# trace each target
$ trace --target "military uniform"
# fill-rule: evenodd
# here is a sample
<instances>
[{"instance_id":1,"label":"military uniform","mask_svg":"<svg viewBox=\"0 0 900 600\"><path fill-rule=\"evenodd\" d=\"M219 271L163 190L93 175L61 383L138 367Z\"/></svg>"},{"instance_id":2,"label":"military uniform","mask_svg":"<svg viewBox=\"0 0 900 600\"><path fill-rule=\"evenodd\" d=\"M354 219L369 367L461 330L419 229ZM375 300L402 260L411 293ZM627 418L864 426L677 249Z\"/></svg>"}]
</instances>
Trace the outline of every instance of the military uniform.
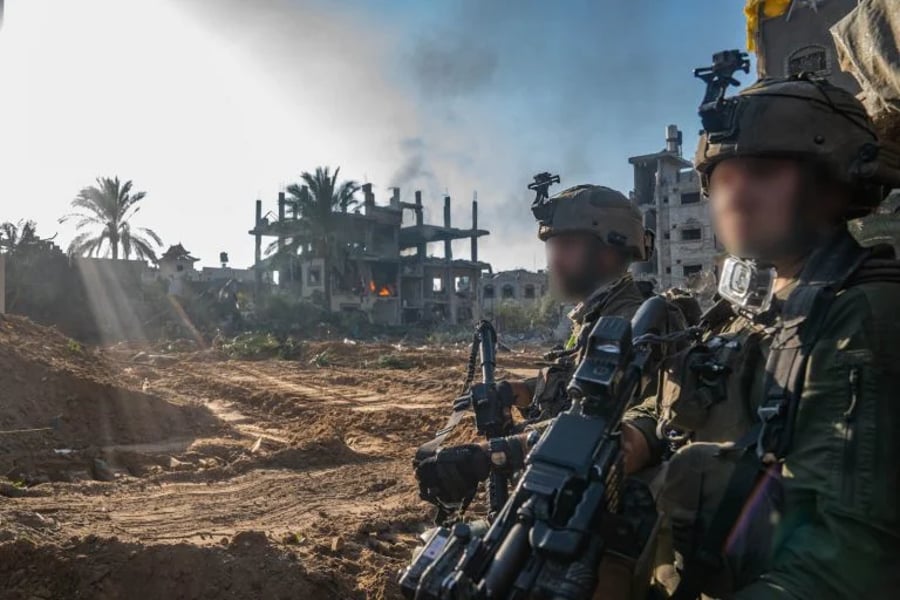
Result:
<instances>
[{"instance_id":1,"label":"military uniform","mask_svg":"<svg viewBox=\"0 0 900 600\"><path fill-rule=\"evenodd\" d=\"M640 210L620 192L604 186L584 184L568 188L550 198L538 198L532 208L539 223L538 238L545 242L554 236L576 234L587 234L597 238L605 245L620 251L626 262L648 260L651 248ZM550 353L552 363L543 368L537 377L525 381L532 399L531 404L523 409L523 413L529 423L553 418L569 404L565 389L579 360L579 341L602 316L621 316L630 320L645 298L630 273L624 272L611 281L604 282L567 315L572 323L572 332L563 351Z\"/></svg>"},{"instance_id":2,"label":"military uniform","mask_svg":"<svg viewBox=\"0 0 900 600\"><path fill-rule=\"evenodd\" d=\"M900 284L873 280L841 290L830 307L810 355L798 404L791 451L756 485L755 494L726 538L724 568L718 573L708 573L702 588L716 596L743 598L836 598L881 597L900 584L900 412L890 387L900 380L900 324L894 316L900 299ZM766 358L769 353L779 302L771 312L752 318L732 313L707 332L701 346L676 357L666 368L660 400L659 432L673 431L689 440L668 462L661 504L669 519L674 548L688 562L698 542L711 527L746 444L754 442L759 409L765 402ZM705 359L727 366L728 376L702 381L684 373ZM776 515L780 525L772 528L771 515Z\"/></svg>"},{"instance_id":3,"label":"military uniform","mask_svg":"<svg viewBox=\"0 0 900 600\"><path fill-rule=\"evenodd\" d=\"M578 362L579 340L583 334L589 333L600 317L607 316L616 316L631 319L644 300L643 294L636 284L631 274L626 273L611 283L603 285L568 313L568 317L572 323L572 331L565 347L566 351L549 365L543 368L538 376L526 381L533 399L527 415L533 419L544 419L551 418L563 410L568 404L566 388Z\"/></svg>"},{"instance_id":4,"label":"military uniform","mask_svg":"<svg viewBox=\"0 0 900 600\"><path fill-rule=\"evenodd\" d=\"M594 185L579 185L564 190L551 198L540 194L532 208L539 221L538 237L543 241L558 235L585 234L598 238L604 246L617 252L622 259L622 274L613 275L613 281L604 283L572 311L573 332L572 343L535 378L524 382L530 393L532 403L520 407L527 422L513 429L516 433L490 440L490 460L484 448L474 443L453 447L441 447L450 428L446 428L433 440L419 449L414 464L420 485L420 497L439 505L474 495L478 482L486 478L490 469L514 472L523 468L525 456L543 425L568 405L566 388L578 359L580 347L577 341L589 332L601 316L620 316L630 319L645 298L632 277L624 269L629 262L647 260L650 252L649 238L644 228L641 211L623 194L607 187ZM513 397L509 382L499 382L497 392ZM527 427L528 433L521 432Z\"/></svg>"},{"instance_id":5,"label":"military uniform","mask_svg":"<svg viewBox=\"0 0 900 600\"><path fill-rule=\"evenodd\" d=\"M704 317L707 330L701 342L666 362L658 395L630 412L627 418L641 429L659 459L670 447L677 449L666 464L661 506L683 580L674 597L695 598L700 593L742 600L782 598L889 598L900 588L900 409L894 388L900 380L900 264L860 248L843 226L815 243L799 276L779 294L770 310L754 315L721 302ZM867 212L883 195L877 184L900 182L900 172L881 161L871 123L853 96L826 83L796 79L759 82L725 105L729 113L716 121L729 129L703 133L696 162L705 189L716 161L739 156L774 156L814 161L836 172L836 178L860 192L847 212L849 217Z\"/></svg>"}]
</instances>

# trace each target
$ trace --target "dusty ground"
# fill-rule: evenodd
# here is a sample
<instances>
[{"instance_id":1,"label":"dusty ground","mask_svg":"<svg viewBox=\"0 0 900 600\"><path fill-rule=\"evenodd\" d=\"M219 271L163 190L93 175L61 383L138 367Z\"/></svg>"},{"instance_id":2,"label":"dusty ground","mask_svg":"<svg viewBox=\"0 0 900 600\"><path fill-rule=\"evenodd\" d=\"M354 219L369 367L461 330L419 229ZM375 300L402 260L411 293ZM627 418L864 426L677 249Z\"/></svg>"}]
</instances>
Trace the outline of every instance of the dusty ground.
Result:
<instances>
[{"instance_id":1,"label":"dusty ground","mask_svg":"<svg viewBox=\"0 0 900 600\"><path fill-rule=\"evenodd\" d=\"M212 351L157 354L132 348L85 349L53 331L11 316L0 321L0 539L0 599L113 598L399 598L395 574L409 556L419 532L430 522L431 510L418 499L410 465L413 451L442 425L461 384L468 350L462 347L424 348L335 342L307 344L298 360L237 361L223 359ZM502 367L519 373L533 363L533 356L507 353L498 357Z\"/></svg>"}]
</instances>

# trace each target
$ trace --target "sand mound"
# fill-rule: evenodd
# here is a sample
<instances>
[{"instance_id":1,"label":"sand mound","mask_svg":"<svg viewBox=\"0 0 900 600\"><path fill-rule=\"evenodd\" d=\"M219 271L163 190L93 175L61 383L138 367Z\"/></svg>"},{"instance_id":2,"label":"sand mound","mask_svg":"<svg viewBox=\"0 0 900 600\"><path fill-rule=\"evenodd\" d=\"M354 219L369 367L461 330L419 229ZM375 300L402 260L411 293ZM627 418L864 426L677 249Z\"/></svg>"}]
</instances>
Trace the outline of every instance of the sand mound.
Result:
<instances>
[{"instance_id":1,"label":"sand mound","mask_svg":"<svg viewBox=\"0 0 900 600\"><path fill-rule=\"evenodd\" d=\"M271 547L264 533L244 532L218 546L204 547L182 544L144 546L139 544L90 537L62 546L49 545L40 547L21 541L0 546L0 579L6 582L1 596L15 598L91 598L99 600L129 598L134 600L164 598L228 599L259 598L336 598L349 596L349 589L327 576L309 574L295 557Z\"/></svg>"},{"instance_id":2,"label":"sand mound","mask_svg":"<svg viewBox=\"0 0 900 600\"><path fill-rule=\"evenodd\" d=\"M91 472L98 452L107 447L156 442L165 439L191 436L215 424L215 420L202 408L191 405L178 405L137 389L129 389L116 381L103 358L53 329L37 325L24 318L8 316L0 319L0 388L2 395L0 406L0 474L9 474L17 479L58 479L68 464Z\"/></svg>"}]
</instances>

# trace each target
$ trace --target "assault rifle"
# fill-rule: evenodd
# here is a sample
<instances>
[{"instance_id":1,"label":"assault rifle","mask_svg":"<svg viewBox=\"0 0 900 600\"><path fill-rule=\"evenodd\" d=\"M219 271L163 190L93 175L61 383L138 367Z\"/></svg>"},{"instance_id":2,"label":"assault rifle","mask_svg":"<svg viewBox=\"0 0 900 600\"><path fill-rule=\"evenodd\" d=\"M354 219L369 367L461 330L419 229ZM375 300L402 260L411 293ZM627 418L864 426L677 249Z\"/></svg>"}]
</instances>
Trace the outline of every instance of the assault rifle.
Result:
<instances>
[{"instance_id":1,"label":"assault rifle","mask_svg":"<svg viewBox=\"0 0 900 600\"><path fill-rule=\"evenodd\" d=\"M645 301L631 322L619 317L601 317L590 334L584 356L568 387L573 406L555 419L527 458L526 468L513 493L483 536L465 523L434 530L399 581L406 598L421 600L552 598L562 600L590 599L596 586L600 559L608 553L636 560L657 523L653 497L643 484L623 478L623 449L620 430L622 417L637 397L642 377L649 364L656 364L655 346L674 340L674 335L666 335L667 307L664 298L656 296Z\"/></svg>"},{"instance_id":2,"label":"assault rifle","mask_svg":"<svg viewBox=\"0 0 900 600\"><path fill-rule=\"evenodd\" d=\"M453 412L446 426L438 432L435 438L418 449L414 461L418 462L433 455L468 410L472 409L477 433L489 440L512 434L511 403L500 397L495 379L497 335L490 321L482 320L476 327L462 395L454 403ZM491 519L507 502L509 482L507 473L492 468L487 485ZM459 504L449 505L425 490L420 490L421 497L439 507L435 522L444 525L450 516L460 516L465 512L473 497L466 498ZM482 376L480 383L473 383L479 356Z\"/></svg>"}]
</instances>

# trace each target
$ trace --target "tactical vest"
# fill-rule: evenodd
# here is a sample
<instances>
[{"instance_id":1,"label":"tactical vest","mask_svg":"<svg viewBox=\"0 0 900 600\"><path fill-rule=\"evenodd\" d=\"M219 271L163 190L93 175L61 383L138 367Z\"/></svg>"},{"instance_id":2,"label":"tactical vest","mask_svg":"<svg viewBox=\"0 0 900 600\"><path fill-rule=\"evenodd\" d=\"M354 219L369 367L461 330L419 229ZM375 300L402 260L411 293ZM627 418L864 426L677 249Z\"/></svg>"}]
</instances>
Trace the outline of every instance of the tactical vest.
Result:
<instances>
[{"instance_id":1,"label":"tactical vest","mask_svg":"<svg viewBox=\"0 0 900 600\"><path fill-rule=\"evenodd\" d=\"M823 327L828 311L839 291L867 282L900 282L900 261L885 257L881 249L862 248L844 228L812 253L803 268L796 287L781 307L779 318L771 330L771 344L767 354L761 401L757 409L756 423L735 444L743 451L728 482L724 495L697 547L687 561L681 583L673 596L677 600L694 600L699 594L705 574L719 571L723 564L723 550L727 538L761 476L777 473L781 463L790 451L793 429L809 357Z\"/></svg>"},{"instance_id":2,"label":"tactical vest","mask_svg":"<svg viewBox=\"0 0 900 600\"><path fill-rule=\"evenodd\" d=\"M616 316L630 319L643 301L655 296L652 285L635 281L628 274L600 294L596 294L569 314L573 321L573 331L563 351L549 354L545 357L553 361L544 365L536 382L530 416L531 420L539 421L554 417L570 406L566 390L575 369L581 361L588 337L599 319L605 316ZM681 290L673 289L660 294L666 301L668 310L667 333L685 330L690 323L684 312L699 312L699 304L693 296ZM652 394L656 389L653 376L648 375L641 388ZM635 290L629 290L629 286L634 286ZM648 374L655 370L647 369Z\"/></svg>"},{"instance_id":3,"label":"tactical vest","mask_svg":"<svg viewBox=\"0 0 900 600\"><path fill-rule=\"evenodd\" d=\"M662 440L668 440L674 448L687 441L723 443L740 437L753 426L757 398L761 396L761 381L758 381L767 344L765 319L751 319L735 314L727 300L721 300L701 318L701 326L707 333L701 341L667 358L662 364L660 389L657 394L659 411L657 435Z\"/></svg>"}]
</instances>

